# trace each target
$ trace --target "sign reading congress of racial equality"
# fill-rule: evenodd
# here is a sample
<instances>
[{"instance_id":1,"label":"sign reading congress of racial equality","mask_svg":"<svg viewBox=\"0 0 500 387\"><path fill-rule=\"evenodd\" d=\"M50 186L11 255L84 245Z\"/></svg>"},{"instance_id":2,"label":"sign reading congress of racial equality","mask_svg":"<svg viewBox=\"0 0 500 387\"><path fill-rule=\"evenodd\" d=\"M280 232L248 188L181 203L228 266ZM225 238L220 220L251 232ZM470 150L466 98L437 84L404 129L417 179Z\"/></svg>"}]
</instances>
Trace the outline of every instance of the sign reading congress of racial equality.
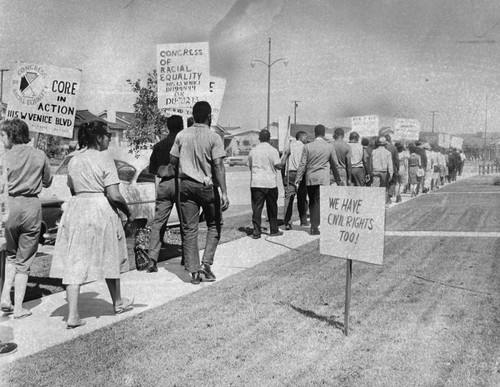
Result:
<instances>
[{"instance_id":1,"label":"sign reading congress of racial equality","mask_svg":"<svg viewBox=\"0 0 500 387\"><path fill-rule=\"evenodd\" d=\"M369 137L378 136L379 132L379 117L376 115L368 115L370 116L365 116L351 117L351 123L352 131L356 132L362 137Z\"/></svg>"},{"instance_id":2,"label":"sign reading congress of racial equality","mask_svg":"<svg viewBox=\"0 0 500 387\"><path fill-rule=\"evenodd\" d=\"M385 189L347 186L320 186L320 193L321 232L320 241L320 253L326 255L380 265L383 265L385 217Z\"/></svg>"},{"instance_id":3,"label":"sign reading congress of racial equality","mask_svg":"<svg viewBox=\"0 0 500 387\"><path fill-rule=\"evenodd\" d=\"M394 118L394 132L392 136L392 140L414 141L418 141L421 128L420 122L418 120L414 119Z\"/></svg>"},{"instance_id":4,"label":"sign reading congress of racial equality","mask_svg":"<svg viewBox=\"0 0 500 387\"><path fill-rule=\"evenodd\" d=\"M30 131L71 138L73 133L77 99L81 81L81 70L54 66L18 62L13 70L8 106L6 115L6 119L20 118L28 124Z\"/></svg>"},{"instance_id":5,"label":"sign reading congress of racial equality","mask_svg":"<svg viewBox=\"0 0 500 387\"><path fill-rule=\"evenodd\" d=\"M157 45L157 72L158 94L158 109L187 108L192 107L197 101L202 100L200 97L208 94L210 85L209 64L209 46L208 42L200 42L196 43L182 43Z\"/></svg>"}]
</instances>

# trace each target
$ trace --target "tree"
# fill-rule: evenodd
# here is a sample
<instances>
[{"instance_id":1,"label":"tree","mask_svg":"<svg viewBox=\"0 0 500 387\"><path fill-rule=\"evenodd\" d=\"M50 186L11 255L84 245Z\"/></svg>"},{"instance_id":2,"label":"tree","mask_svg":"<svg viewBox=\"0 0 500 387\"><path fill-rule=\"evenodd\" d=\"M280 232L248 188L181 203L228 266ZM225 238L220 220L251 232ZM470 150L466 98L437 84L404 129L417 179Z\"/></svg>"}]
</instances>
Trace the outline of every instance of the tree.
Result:
<instances>
[{"instance_id":1,"label":"tree","mask_svg":"<svg viewBox=\"0 0 500 387\"><path fill-rule=\"evenodd\" d=\"M131 87L133 92L137 94L136 101L134 104L135 120L126 130L126 137L130 144L132 151L136 153L141 150L148 149L156 142L156 137L164 138L168 132L167 127L167 117L161 113L157 103L157 74L155 69L147 75L146 85L143 86L140 79L135 81L127 80L127 82Z\"/></svg>"}]
</instances>

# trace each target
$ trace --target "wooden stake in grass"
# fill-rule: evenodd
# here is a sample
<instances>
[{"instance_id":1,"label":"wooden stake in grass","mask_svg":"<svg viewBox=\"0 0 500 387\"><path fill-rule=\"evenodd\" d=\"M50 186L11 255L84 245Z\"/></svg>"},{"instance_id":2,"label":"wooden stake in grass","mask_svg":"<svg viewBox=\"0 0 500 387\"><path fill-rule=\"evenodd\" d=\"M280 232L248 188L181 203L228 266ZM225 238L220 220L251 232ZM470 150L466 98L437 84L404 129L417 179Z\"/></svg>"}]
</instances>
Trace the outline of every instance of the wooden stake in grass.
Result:
<instances>
[{"instance_id":1,"label":"wooden stake in grass","mask_svg":"<svg viewBox=\"0 0 500 387\"><path fill-rule=\"evenodd\" d=\"M346 263L346 283L345 306L344 328L344 332L345 336L348 336L348 332L349 314L351 294L352 266L352 260L347 258Z\"/></svg>"}]
</instances>

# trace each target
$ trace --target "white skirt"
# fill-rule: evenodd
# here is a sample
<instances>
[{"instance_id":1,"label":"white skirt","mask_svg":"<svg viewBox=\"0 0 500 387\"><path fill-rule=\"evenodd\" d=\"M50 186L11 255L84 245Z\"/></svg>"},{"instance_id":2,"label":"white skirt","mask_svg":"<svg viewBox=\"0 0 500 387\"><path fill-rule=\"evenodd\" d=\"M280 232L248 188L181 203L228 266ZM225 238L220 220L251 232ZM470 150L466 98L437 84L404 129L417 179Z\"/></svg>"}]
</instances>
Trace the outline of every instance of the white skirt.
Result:
<instances>
[{"instance_id":1,"label":"white skirt","mask_svg":"<svg viewBox=\"0 0 500 387\"><path fill-rule=\"evenodd\" d=\"M119 217L113 209L104 195L94 196L73 196L69 201L66 209L63 214L59 227L49 277L62 278L63 284L81 284L92 281L104 279L118 279L121 273L129 270L128 255L125 234Z\"/></svg>"}]
</instances>

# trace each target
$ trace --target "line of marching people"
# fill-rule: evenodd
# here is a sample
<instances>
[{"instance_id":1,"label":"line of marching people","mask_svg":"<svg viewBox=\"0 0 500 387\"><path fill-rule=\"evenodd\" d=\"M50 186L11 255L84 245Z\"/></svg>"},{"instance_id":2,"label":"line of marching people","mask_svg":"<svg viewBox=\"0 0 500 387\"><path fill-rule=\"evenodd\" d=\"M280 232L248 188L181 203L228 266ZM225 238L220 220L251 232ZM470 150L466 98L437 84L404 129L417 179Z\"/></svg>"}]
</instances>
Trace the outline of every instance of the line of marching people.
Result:
<instances>
[{"instance_id":1,"label":"line of marching people","mask_svg":"<svg viewBox=\"0 0 500 387\"><path fill-rule=\"evenodd\" d=\"M301 226L310 226L311 235L319 235L319 187L325 185L382 187L386 189L386 206L402 201L402 194L418 195L440 187L446 183L454 181L462 172L465 156L455 148L449 150L417 141L407 144L400 142L393 143L390 134L372 138L361 138L357 132L350 132L348 142L344 140L345 133L342 128L334 129L334 141L328 141L325 135L325 126L317 125L314 130L315 140L309 141L307 133L300 131L296 133L295 138L280 158L278 151L269 144L270 135L267 130L262 130L259 136L260 144L253 148L249 156L249 165L251 173L251 183L253 218L253 238L258 239L261 235L261 214L265 202L270 223L270 236L282 235L277 222L278 177L282 177L285 190L284 215L285 230L293 229L291 221L295 196ZM306 215L309 208L310 223Z\"/></svg>"}]
</instances>

